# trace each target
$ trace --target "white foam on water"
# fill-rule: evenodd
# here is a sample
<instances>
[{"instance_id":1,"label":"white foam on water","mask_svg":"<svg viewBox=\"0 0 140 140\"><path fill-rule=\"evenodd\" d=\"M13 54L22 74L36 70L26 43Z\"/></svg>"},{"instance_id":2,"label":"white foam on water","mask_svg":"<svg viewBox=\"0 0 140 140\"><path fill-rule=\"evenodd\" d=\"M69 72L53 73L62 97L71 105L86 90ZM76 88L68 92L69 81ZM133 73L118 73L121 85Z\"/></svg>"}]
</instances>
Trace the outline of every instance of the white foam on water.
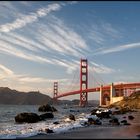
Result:
<instances>
[{"instance_id":1,"label":"white foam on water","mask_svg":"<svg viewBox=\"0 0 140 140\"><path fill-rule=\"evenodd\" d=\"M81 115L81 117L76 119L76 121L71 120L68 118L58 121L60 123L58 124L53 124L54 120L53 119L51 123L49 123L46 121L48 120L36 123L29 123L19 124L15 124L11 126L5 126L5 128L2 128L4 129L0 131L0 138L4 139L8 139L23 138L37 135L38 134L48 134L45 131L45 129L49 129L48 128L54 131L54 133L57 133L66 132L66 131L81 127L84 127L81 124L82 121L87 121L87 120L84 115L83 118Z\"/></svg>"}]
</instances>

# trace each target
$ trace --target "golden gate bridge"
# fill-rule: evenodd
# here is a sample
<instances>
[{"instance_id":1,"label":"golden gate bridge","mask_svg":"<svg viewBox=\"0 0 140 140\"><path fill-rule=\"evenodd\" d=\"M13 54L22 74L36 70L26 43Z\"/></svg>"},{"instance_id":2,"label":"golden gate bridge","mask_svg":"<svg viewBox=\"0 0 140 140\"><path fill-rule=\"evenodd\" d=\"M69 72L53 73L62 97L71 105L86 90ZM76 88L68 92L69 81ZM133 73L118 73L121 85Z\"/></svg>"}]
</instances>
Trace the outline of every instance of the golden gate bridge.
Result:
<instances>
[{"instance_id":1,"label":"golden gate bridge","mask_svg":"<svg viewBox=\"0 0 140 140\"><path fill-rule=\"evenodd\" d=\"M92 92L93 93L98 92L100 95L100 106L106 106L122 99L123 99L124 95L125 97L129 91L133 92L140 88L140 84L139 82L131 83L125 83L115 84L111 83L111 84L97 86L92 88L88 88L88 60L86 59L81 59L80 64L80 89L72 91L61 93L58 92L58 82L54 82L53 98L54 102L57 102L57 99L63 97L73 95L80 94L80 101L79 105L81 106L85 106L88 105L88 93Z\"/></svg>"}]
</instances>

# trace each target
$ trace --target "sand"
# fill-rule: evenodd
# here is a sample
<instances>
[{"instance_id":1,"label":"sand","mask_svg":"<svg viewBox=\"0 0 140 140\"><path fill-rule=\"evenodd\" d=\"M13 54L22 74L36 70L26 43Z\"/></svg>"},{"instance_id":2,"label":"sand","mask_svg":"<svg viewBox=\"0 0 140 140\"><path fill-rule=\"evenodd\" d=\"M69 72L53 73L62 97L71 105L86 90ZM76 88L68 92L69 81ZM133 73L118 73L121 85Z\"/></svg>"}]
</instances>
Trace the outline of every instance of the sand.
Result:
<instances>
[{"instance_id":1,"label":"sand","mask_svg":"<svg viewBox=\"0 0 140 140\"><path fill-rule=\"evenodd\" d=\"M128 126L124 126L106 127L97 127L89 126L91 127L79 128L77 128L79 129L68 132L59 134L53 134L39 135L27 138L30 139L138 139L137 135L140 134L140 126L132 126L134 127Z\"/></svg>"}]
</instances>

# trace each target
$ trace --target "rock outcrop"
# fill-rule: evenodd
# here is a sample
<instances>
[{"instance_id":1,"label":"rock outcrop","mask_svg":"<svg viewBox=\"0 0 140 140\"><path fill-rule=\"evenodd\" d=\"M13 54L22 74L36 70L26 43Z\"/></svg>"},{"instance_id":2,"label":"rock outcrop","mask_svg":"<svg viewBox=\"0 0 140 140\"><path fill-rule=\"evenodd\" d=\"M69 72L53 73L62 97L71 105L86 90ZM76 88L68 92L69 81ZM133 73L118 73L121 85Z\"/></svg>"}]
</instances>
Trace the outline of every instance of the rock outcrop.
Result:
<instances>
[{"instance_id":1,"label":"rock outcrop","mask_svg":"<svg viewBox=\"0 0 140 140\"><path fill-rule=\"evenodd\" d=\"M38 111L43 112L54 112L58 110L54 107L48 104L43 104L45 105L41 105L38 109Z\"/></svg>"},{"instance_id":2,"label":"rock outcrop","mask_svg":"<svg viewBox=\"0 0 140 140\"><path fill-rule=\"evenodd\" d=\"M38 115L35 113L31 113L23 112L25 113L21 113L16 116L15 115L15 120L17 123L21 123L25 122L30 123L35 123L39 121L40 121L40 119L39 115Z\"/></svg>"}]
</instances>

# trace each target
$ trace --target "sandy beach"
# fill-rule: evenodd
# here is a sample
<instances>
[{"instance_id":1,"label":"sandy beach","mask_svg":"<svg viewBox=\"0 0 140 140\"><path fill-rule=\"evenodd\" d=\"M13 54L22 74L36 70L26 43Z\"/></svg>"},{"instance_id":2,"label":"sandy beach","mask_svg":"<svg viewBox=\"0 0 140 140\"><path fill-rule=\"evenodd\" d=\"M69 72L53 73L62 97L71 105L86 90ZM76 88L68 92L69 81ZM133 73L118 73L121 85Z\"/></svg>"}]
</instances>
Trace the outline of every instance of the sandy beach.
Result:
<instances>
[{"instance_id":1,"label":"sandy beach","mask_svg":"<svg viewBox=\"0 0 140 140\"><path fill-rule=\"evenodd\" d=\"M140 116L140 112L132 112L134 113L130 113L136 118L134 120L130 120L129 123L132 125L127 125L111 126L99 126L91 125L87 127L79 128L58 134L52 133L54 134L42 134L26 138L29 139L140 139L139 134L140 136L140 122L139 118Z\"/></svg>"},{"instance_id":2,"label":"sandy beach","mask_svg":"<svg viewBox=\"0 0 140 140\"><path fill-rule=\"evenodd\" d=\"M93 127L83 128L79 128L76 130L72 130L74 131L58 134L49 134L39 135L27 138L28 139L99 139L97 138L102 139L138 139L137 135L140 134L140 127L138 126L134 127L126 126L124 127L103 127L97 128Z\"/></svg>"}]
</instances>

